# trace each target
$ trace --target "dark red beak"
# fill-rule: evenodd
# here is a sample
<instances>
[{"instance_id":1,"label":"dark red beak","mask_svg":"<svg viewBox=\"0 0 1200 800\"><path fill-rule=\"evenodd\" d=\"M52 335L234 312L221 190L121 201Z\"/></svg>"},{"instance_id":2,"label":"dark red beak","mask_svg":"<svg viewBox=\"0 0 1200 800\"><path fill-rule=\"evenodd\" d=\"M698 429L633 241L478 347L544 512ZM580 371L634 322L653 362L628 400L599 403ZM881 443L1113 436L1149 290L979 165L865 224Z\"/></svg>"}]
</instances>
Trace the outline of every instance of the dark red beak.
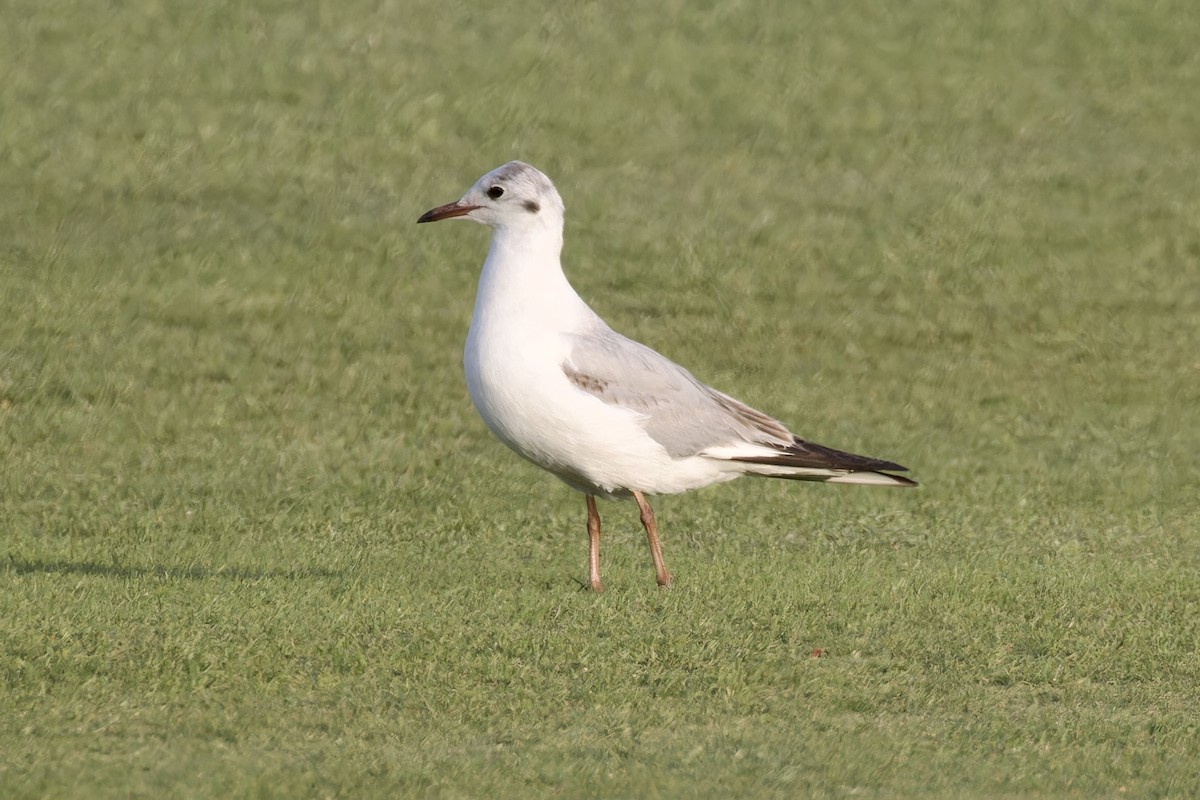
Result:
<instances>
[{"instance_id":1,"label":"dark red beak","mask_svg":"<svg viewBox=\"0 0 1200 800\"><path fill-rule=\"evenodd\" d=\"M451 218L463 216L479 207L474 205L464 204L460 202L451 203L432 209L423 214L417 221L419 223L431 222Z\"/></svg>"}]
</instances>

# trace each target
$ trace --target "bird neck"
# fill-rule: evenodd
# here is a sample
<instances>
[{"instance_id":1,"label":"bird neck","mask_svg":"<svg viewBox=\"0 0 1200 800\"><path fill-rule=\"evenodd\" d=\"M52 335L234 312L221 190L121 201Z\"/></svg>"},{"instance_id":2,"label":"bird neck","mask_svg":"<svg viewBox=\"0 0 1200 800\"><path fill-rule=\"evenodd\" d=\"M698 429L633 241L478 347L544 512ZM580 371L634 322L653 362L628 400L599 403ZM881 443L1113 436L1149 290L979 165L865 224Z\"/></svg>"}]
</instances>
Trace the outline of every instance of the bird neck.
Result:
<instances>
[{"instance_id":1,"label":"bird neck","mask_svg":"<svg viewBox=\"0 0 1200 800\"><path fill-rule=\"evenodd\" d=\"M567 280L561 266L562 233L561 225L495 229L479 281L473 321L483 325L494 316L509 318L517 317L560 331L572 330L593 314Z\"/></svg>"}]
</instances>

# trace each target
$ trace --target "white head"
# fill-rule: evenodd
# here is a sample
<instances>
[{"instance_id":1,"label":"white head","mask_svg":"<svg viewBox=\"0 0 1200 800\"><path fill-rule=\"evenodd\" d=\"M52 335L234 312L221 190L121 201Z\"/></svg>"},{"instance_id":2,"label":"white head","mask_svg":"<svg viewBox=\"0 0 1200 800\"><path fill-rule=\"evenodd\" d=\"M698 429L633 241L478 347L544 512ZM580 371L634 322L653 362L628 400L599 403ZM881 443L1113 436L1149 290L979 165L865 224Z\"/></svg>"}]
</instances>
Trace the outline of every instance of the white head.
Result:
<instances>
[{"instance_id":1,"label":"white head","mask_svg":"<svg viewBox=\"0 0 1200 800\"><path fill-rule=\"evenodd\" d=\"M432 209L418 218L418 223L429 222L458 217L466 218L498 229L531 227L537 225L561 228L564 210L561 198L550 180L536 168L519 161L512 161L482 176L471 189L458 201Z\"/></svg>"}]
</instances>

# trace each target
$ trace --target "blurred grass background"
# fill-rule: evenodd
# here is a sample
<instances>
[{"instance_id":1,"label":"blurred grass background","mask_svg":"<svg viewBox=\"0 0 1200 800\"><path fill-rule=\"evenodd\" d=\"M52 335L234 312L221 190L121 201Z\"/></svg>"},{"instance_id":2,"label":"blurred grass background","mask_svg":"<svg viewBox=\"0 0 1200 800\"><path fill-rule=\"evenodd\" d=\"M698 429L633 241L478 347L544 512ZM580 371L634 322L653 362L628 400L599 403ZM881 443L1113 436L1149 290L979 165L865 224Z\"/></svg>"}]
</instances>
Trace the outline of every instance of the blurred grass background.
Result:
<instances>
[{"instance_id":1,"label":"blurred grass background","mask_svg":"<svg viewBox=\"0 0 1200 800\"><path fill-rule=\"evenodd\" d=\"M13 2L0 9L0 573L0 793L6 797L583 796L1191 796L1199 792L1200 616L1200 205L1199 12L1183 2L913 3L889 10L862 3L547 4L520 9L456 2ZM554 178L567 204L566 272L609 322L818 441L907 463L924 486L901 493L752 481L658 502L673 590L657 592L632 508L606 505L605 596L578 591L586 574L583 502L492 440L469 406L459 361L487 232L466 224L415 228L420 212L458 197L480 174L513 157L531 162Z\"/></svg>"}]
</instances>

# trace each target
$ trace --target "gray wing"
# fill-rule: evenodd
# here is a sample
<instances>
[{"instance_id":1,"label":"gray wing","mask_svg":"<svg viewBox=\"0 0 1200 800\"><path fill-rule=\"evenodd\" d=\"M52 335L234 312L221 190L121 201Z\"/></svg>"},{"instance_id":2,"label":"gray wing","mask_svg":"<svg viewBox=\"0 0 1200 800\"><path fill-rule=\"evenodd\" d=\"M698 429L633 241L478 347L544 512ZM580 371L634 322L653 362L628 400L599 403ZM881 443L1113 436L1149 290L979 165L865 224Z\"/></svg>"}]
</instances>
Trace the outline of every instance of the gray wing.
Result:
<instances>
[{"instance_id":1,"label":"gray wing","mask_svg":"<svg viewBox=\"0 0 1200 800\"><path fill-rule=\"evenodd\" d=\"M700 382L688 371L650 348L604 327L588 335L575 335L570 355L561 365L564 373L576 386L608 403L637 411L645 415L645 430L674 457L694 456L708 448L747 442L754 442L778 448L790 447L796 439L782 423Z\"/></svg>"}]
</instances>

